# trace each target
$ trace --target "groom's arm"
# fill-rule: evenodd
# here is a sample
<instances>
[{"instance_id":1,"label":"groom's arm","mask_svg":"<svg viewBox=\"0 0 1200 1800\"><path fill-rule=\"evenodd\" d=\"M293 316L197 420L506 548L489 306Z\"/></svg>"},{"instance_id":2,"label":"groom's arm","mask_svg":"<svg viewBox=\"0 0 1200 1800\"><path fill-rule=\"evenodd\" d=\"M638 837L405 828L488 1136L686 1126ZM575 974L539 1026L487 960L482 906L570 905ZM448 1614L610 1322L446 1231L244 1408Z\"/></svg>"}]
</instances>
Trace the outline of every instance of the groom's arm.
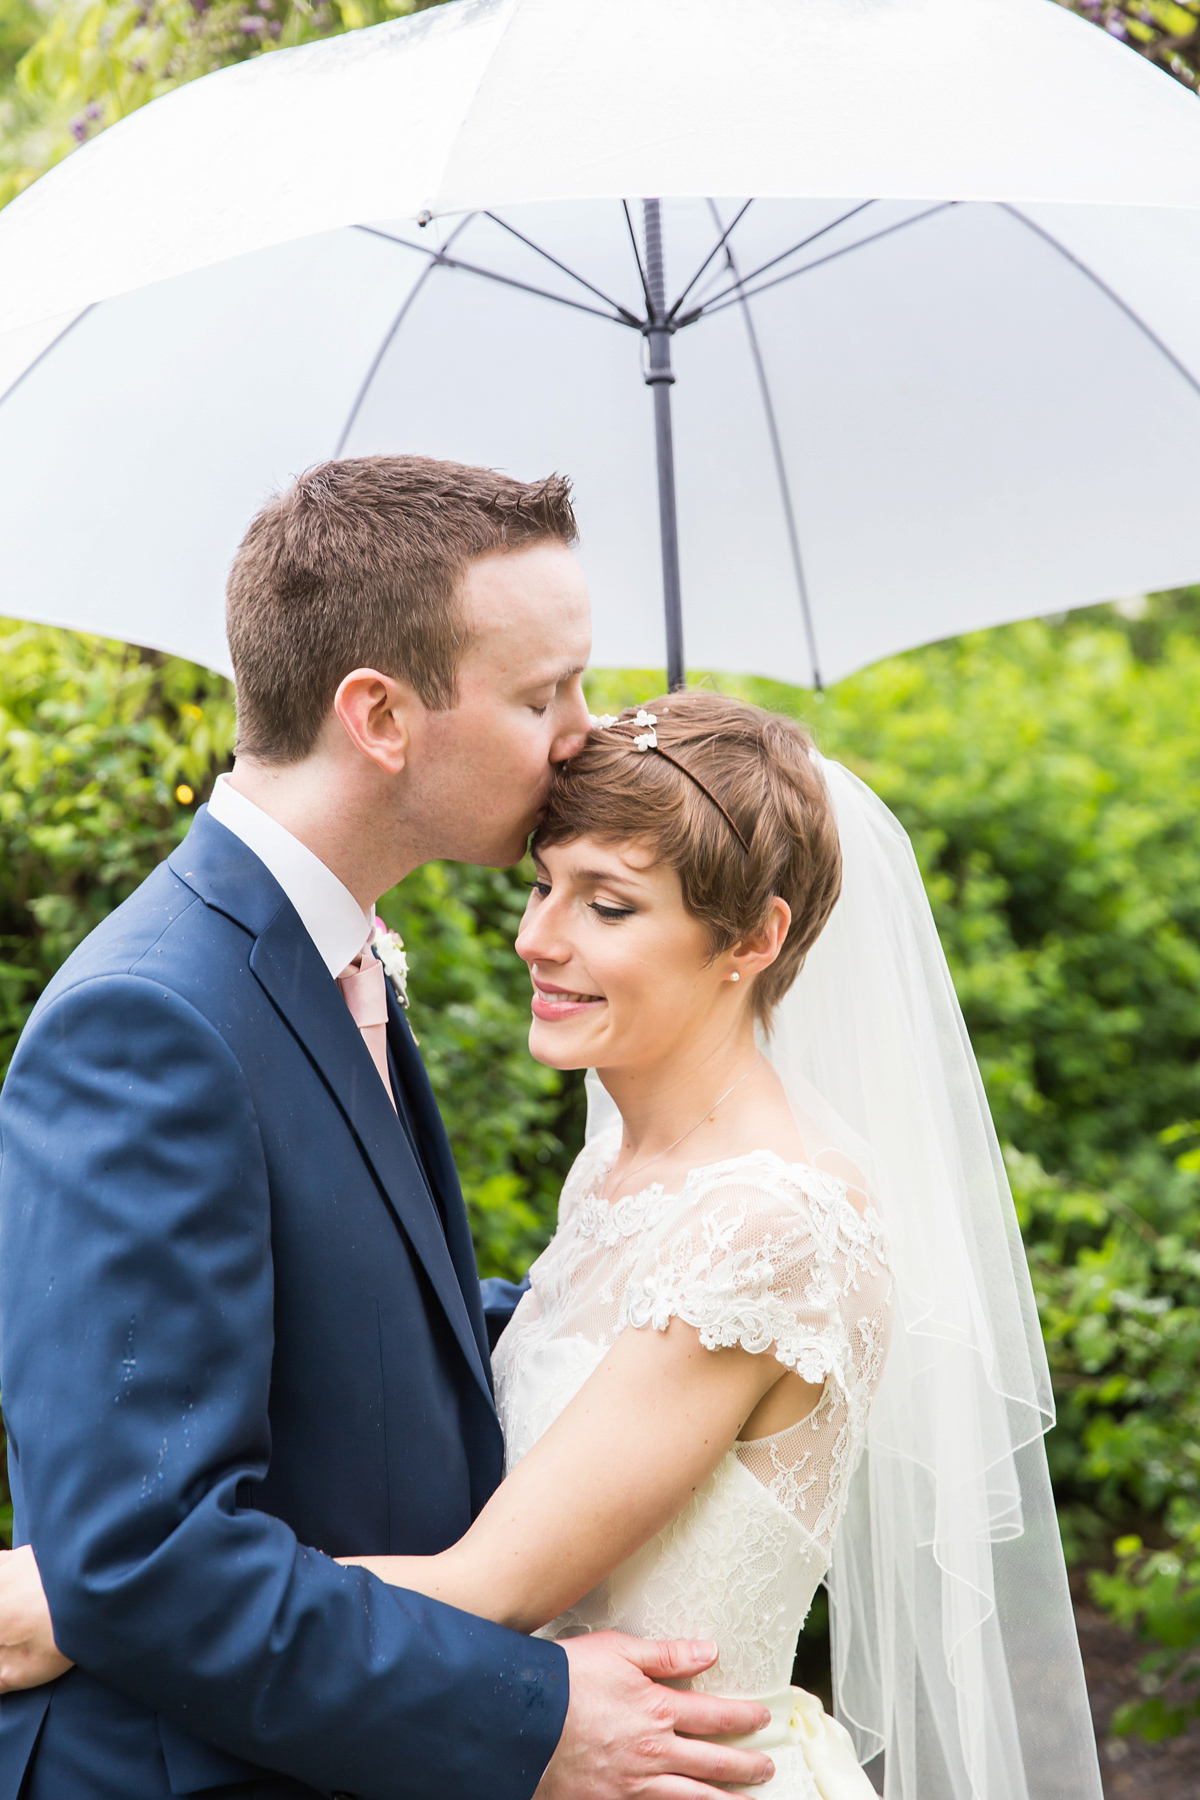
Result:
<instances>
[{"instance_id":1,"label":"groom's arm","mask_svg":"<svg viewBox=\"0 0 1200 1800\"><path fill-rule=\"evenodd\" d=\"M493 1351L501 1335L508 1325L517 1306L529 1287L529 1278L527 1274L519 1285L500 1278L489 1278L481 1280L480 1284L489 1348Z\"/></svg>"},{"instance_id":2,"label":"groom's arm","mask_svg":"<svg viewBox=\"0 0 1200 1800\"><path fill-rule=\"evenodd\" d=\"M39 1009L19 1047L0 1102L0 1306L5 1410L34 1546L61 1651L107 1683L233 1752L313 1785L372 1798L528 1800L560 1736L568 1700L563 1651L378 1582L299 1544L284 1523L238 1502L244 1485L261 1481L268 1466L273 1297L267 1171L243 1072L219 1033L183 999L147 980L115 976L82 983Z\"/></svg>"}]
</instances>

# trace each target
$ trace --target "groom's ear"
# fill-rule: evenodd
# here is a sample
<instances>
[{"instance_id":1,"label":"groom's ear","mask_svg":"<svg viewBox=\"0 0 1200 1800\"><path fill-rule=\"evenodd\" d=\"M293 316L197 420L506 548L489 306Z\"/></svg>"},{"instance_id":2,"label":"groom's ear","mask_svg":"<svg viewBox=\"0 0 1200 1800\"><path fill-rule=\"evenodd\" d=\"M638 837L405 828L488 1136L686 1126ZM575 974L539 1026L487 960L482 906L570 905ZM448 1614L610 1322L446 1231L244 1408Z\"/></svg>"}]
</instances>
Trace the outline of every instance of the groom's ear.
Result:
<instances>
[{"instance_id":1,"label":"groom's ear","mask_svg":"<svg viewBox=\"0 0 1200 1800\"><path fill-rule=\"evenodd\" d=\"M349 673L339 685L333 703L334 714L350 743L384 773L394 775L406 766L412 735L412 714L421 704L416 694L406 683L369 668L360 668Z\"/></svg>"}]
</instances>

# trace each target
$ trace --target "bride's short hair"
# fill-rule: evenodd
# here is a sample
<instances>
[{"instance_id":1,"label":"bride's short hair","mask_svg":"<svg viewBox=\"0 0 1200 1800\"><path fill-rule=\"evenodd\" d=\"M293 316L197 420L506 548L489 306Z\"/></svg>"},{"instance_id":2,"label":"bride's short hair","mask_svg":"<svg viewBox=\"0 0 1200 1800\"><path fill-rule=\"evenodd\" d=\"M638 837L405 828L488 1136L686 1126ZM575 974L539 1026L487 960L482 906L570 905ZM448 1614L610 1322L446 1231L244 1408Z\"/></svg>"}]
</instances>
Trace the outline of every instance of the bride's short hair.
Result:
<instances>
[{"instance_id":1,"label":"bride's short hair","mask_svg":"<svg viewBox=\"0 0 1200 1800\"><path fill-rule=\"evenodd\" d=\"M671 694L594 726L583 748L556 771L534 847L567 843L586 836L607 843L643 841L679 873L685 908L706 926L716 956L763 925L771 896L780 895L791 909L792 921L780 955L755 981L754 1006L763 1023L794 981L837 900L841 879L840 845L831 802L809 734L795 721L717 694L697 691Z\"/></svg>"}]
</instances>

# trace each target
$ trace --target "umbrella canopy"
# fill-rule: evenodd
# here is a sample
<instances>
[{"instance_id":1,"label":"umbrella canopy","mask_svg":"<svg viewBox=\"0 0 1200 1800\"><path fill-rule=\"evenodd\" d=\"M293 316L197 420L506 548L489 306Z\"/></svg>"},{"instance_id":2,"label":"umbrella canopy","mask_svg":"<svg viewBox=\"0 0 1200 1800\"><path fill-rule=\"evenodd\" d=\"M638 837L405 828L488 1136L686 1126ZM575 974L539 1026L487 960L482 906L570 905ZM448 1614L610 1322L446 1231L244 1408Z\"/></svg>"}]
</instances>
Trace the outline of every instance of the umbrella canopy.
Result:
<instances>
[{"instance_id":1,"label":"umbrella canopy","mask_svg":"<svg viewBox=\"0 0 1200 1800\"><path fill-rule=\"evenodd\" d=\"M600 663L663 661L652 407L642 381L649 263L640 194L659 194L670 336L684 619L693 665L827 680L895 649L970 627L1200 577L1200 527L1191 504L1200 472L1200 112L1182 88L1048 0L739 0L460 0L416 18L228 69L156 102L71 156L0 215L0 521L4 612L122 636L228 667L220 615L224 570L247 520L266 493L300 467L337 451L409 450L576 478Z\"/></svg>"}]
</instances>

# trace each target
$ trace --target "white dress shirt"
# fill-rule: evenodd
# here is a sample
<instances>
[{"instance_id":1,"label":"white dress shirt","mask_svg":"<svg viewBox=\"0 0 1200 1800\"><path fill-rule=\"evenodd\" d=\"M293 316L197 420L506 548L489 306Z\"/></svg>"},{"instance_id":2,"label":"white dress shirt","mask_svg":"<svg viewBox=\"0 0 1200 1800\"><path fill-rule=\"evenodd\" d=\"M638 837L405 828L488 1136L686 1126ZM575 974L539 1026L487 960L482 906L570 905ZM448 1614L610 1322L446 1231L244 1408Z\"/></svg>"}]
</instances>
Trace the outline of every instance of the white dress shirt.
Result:
<instances>
[{"instance_id":1,"label":"white dress shirt","mask_svg":"<svg viewBox=\"0 0 1200 1800\"><path fill-rule=\"evenodd\" d=\"M348 889L319 858L285 828L231 786L227 774L219 775L208 803L210 815L242 841L259 858L278 883L299 916L331 976L337 977L357 956L373 933L374 905L364 912Z\"/></svg>"}]
</instances>

